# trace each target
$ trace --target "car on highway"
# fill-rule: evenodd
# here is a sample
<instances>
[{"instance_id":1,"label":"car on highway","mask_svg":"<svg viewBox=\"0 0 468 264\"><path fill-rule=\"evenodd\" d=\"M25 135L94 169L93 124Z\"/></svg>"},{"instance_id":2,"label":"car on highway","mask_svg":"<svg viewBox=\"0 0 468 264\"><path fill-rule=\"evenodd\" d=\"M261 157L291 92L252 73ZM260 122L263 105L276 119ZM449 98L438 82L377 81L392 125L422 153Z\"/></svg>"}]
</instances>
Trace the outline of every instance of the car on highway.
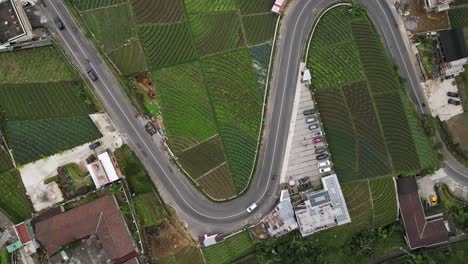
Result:
<instances>
[{"instance_id":1,"label":"car on highway","mask_svg":"<svg viewBox=\"0 0 468 264\"><path fill-rule=\"evenodd\" d=\"M331 162L329 160L325 160L327 161L319 162L317 165L319 168L324 167L330 166Z\"/></svg>"},{"instance_id":2,"label":"car on highway","mask_svg":"<svg viewBox=\"0 0 468 264\"><path fill-rule=\"evenodd\" d=\"M306 121L306 123L311 123L316 121L316 118L312 117L311 118L307 118Z\"/></svg>"},{"instance_id":3,"label":"car on highway","mask_svg":"<svg viewBox=\"0 0 468 264\"><path fill-rule=\"evenodd\" d=\"M59 30L63 30L65 28L63 23L60 18L56 17L53 20L55 25Z\"/></svg>"},{"instance_id":4,"label":"car on highway","mask_svg":"<svg viewBox=\"0 0 468 264\"><path fill-rule=\"evenodd\" d=\"M323 134L323 132L321 131L315 131L317 132L313 132L312 136L322 136Z\"/></svg>"},{"instance_id":5,"label":"car on highway","mask_svg":"<svg viewBox=\"0 0 468 264\"><path fill-rule=\"evenodd\" d=\"M320 136L313 138L313 142L316 144L322 142L322 137Z\"/></svg>"},{"instance_id":6,"label":"car on highway","mask_svg":"<svg viewBox=\"0 0 468 264\"><path fill-rule=\"evenodd\" d=\"M321 173L326 173L331 172L331 168L330 167L326 167L324 168L320 168L319 171Z\"/></svg>"},{"instance_id":7,"label":"car on highway","mask_svg":"<svg viewBox=\"0 0 468 264\"><path fill-rule=\"evenodd\" d=\"M316 113L315 109L311 109L303 111L303 113L305 116L312 115Z\"/></svg>"},{"instance_id":8,"label":"car on highway","mask_svg":"<svg viewBox=\"0 0 468 264\"><path fill-rule=\"evenodd\" d=\"M325 152L326 152L326 148L325 147L322 147L315 149L315 154L321 154Z\"/></svg>"},{"instance_id":9,"label":"car on highway","mask_svg":"<svg viewBox=\"0 0 468 264\"><path fill-rule=\"evenodd\" d=\"M318 160L322 160L327 159L329 155L325 153L323 154L317 155L316 158Z\"/></svg>"},{"instance_id":10,"label":"car on highway","mask_svg":"<svg viewBox=\"0 0 468 264\"><path fill-rule=\"evenodd\" d=\"M256 209L257 205L255 202L251 204L246 210L249 214L250 213Z\"/></svg>"},{"instance_id":11,"label":"car on highway","mask_svg":"<svg viewBox=\"0 0 468 264\"><path fill-rule=\"evenodd\" d=\"M310 124L308 128L310 129L308 130L313 130L318 129L318 124L312 124L311 125Z\"/></svg>"},{"instance_id":12,"label":"car on highway","mask_svg":"<svg viewBox=\"0 0 468 264\"><path fill-rule=\"evenodd\" d=\"M95 73L94 69L91 69L87 71L87 73L89 77L92 81L94 81L98 80L98 78L96 72Z\"/></svg>"},{"instance_id":13,"label":"car on highway","mask_svg":"<svg viewBox=\"0 0 468 264\"><path fill-rule=\"evenodd\" d=\"M461 104L459 100L452 99L448 99L448 104L456 105L460 105Z\"/></svg>"},{"instance_id":14,"label":"car on highway","mask_svg":"<svg viewBox=\"0 0 468 264\"><path fill-rule=\"evenodd\" d=\"M447 92L447 96L452 97L459 98L459 93L457 92Z\"/></svg>"}]
</instances>

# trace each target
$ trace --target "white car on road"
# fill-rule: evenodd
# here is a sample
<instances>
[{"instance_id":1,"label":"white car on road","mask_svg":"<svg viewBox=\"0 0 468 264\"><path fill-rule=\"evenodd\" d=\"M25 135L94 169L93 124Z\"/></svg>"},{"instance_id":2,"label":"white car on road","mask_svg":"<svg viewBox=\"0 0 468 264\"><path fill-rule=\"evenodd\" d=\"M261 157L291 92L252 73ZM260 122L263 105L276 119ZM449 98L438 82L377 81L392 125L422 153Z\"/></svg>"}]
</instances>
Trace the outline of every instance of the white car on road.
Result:
<instances>
[{"instance_id":1,"label":"white car on road","mask_svg":"<svg viewBox=\"0 0 468 264\"><path fill-rule=\"evenodd\" d=\"M254 210L256 210L254 209L258 206L257 205L256 203L252 203L246 210L249 214L250 213Z\"/></svg>"}]
</instances>

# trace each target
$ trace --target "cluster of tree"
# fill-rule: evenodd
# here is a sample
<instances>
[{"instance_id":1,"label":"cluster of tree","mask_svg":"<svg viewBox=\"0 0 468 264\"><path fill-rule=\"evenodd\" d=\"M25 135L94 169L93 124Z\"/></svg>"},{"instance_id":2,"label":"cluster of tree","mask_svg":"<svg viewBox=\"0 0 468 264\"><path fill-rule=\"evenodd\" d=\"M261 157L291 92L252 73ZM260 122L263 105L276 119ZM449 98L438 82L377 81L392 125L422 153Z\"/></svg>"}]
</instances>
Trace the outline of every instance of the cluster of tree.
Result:
<instances>
[{"instance_id":1,"label":"cluster of tree","mask_svg":"<svg viewBox=\"0 0 468 264\"><path fill-rule=\"evenodd\" d=\"M256 244L257 255L261 262L262 263L286 263L284 264L293 263L324 263L324 249L315 244L313 240L307 239L301 239L300 236L296 235L289 239L272 239Z\"/></svg>"},{"instance_id":2,"label":"cluster of tree","mask_svg":"<svg viewBox=\"0 0 468 264\"><path fill-rule=\"evenodd\" d=\"M374 244L379 241L384 241L388 239L394 231L400 230L400 225L397 223L391 225L374 229L366 230L354 234L350 241L348 245L352 252L359 256L371 256L374 252Z\"/></svg>"},{"instance_id":3,"label":"cluster of tree","mask_svg":"<svg viewBox=\"0 0 468 264\"><path fill-rule=\"evenodd\" d=\"M351 6L349 10L349 11L353 13L353 15L357 16L358 17L365 18L367 17L367 13L366 11L360 3L355 1L353 1L351 2Z\"/></svg>"}]
</instances>

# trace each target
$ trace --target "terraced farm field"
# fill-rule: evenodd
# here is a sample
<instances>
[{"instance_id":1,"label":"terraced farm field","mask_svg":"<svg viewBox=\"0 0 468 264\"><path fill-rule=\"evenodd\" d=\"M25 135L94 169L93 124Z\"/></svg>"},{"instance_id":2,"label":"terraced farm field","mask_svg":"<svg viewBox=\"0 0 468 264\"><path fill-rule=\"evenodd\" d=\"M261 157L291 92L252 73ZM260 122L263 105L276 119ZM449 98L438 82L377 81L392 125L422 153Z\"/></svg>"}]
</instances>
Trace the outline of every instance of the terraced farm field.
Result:
<instances>
[{"instance_id":1,"label":"terraced farm field","mask_svg":"<svg viewBox=\"0 0 468 264\"><path fill-rule=\"evenodd\" d=\"M129 43L124 45L117 49L111 51L107 53L107 54L121 74L125 75L125 76L143 72L147 70L145 57L143 51L143 49L138 40L133 40Z\"/></svg>"},{"instance_id":2,"label":"terraced farm field","mask_svg":"<svg viewBox=\"0 0 468 264\"><path fill-rule=\"evenodd\" d=\"M236 0L236 3L239 8L242 15L245 15L259 13L270 13L275 0L254 0L256 1L248 0Z\"/></svg>"},{"instance_id":3,"label":"terraced farm field","mask_svg":"<svg viewBox=\"0 0 468 264\"><path fill-rule=\"evenodd\" d=\"M216 167L208 173L198 178L197 181L200 185L203 190L212 197L216 199L222 199L234 197L238 193L234 185L233 178L231 177L229 167L227 163L224 163L222 166Z\"/></svg>"},{"instance_id":4,"label":"terraced farm field","mask_svg":"<svg viewBox=\"0 0 468 264\"><path fill-rule=\"evenodd\" d=\"M6 150L2 147L0 147L0 173L4 172L12 168L13 167L12 163L10 159L10 157Z\"/></svg>"},{"instance_id":5,"label":"terraced farm field","mask_svg":"<svg viewBox=\"0 0 468 264\"><path fill-rule=\"evenodd\" d=\"M149 23L166 23L177 22L183 19L183 0L132 0L131 3L139 24L140 23L142 24Z\"/></svg>"},{"instance_id":6,"label":"terraced farm field","mask_svg":"<svg viewBox=\"0 0 468 264\"><path fill-rule=\"evenodd\" d=\"M80 78L71 65L66 60L64 56L56 46L50 46L11 52L4 52L0 53L0 84L6 83L10 84L21 83L29 83L33 82L37 83L62 81L77 80Z\"/></svg>"},{"instance_id":7,"label":"terraced farm field","mask_svg":"<svg viewBox=\"0 0 468 264\"><path fill-rule=\"evenodd\" d=\"M189 14L211 13L216 12L220 12L231 11L236 10L236 6L234 0L184 0L186 9Z\"/></svg>"},{"instance_id":8,"label":"terraced farm field","mask_svg":"<svg viewBox=\"0 0 468 264\"><path fill-rule=\"evenodd\" d=\"M19 223L27 218L31 217L32 209L31 203L25 193L19 174L16 169L12 169L5 172L0 173L0 184L3 188L0 188L0 207L5 214L15 223Z\"/></svg>"},{"instance_id":9,"label":"terraced farm field","mask_svg":"<svg viewBox=\"0 0 468 264\"><path fill-rule=\"evenodd\" d=\"M250 45L253 45L270 41L273 39L277 18L277 16L272 13L268 14L242 16L242 21L244 25L244 29L246 34L247 43Z\"/></svg>"},{"instance_id":10,"label":"terraced farm field","mask_svg":"<svg viewBox=\"0 0 468 264\"><path fill-rule=\"evenodd\" d=\"M93 9L98 8L109 6L126 2L126 0L76 0L78 1L74 1L77 7L81 10Z\"/></svg>"},{"instance_id":11,"label":"terraced farm field","mask_svg":"<svg viewBox=\"0 0 468 264\"><path fill-rule=\"evenodd\" d=\"M369 180L369 184L371 192L371 196L373 207L373 218L372 225L376 228L390 224L397 221L398 215L397 201L395 188L395 184L393 178L389 177L385 177L383 178L377 178L370 181Z\"/></svg>"},{"instance_id":12,"label":"terraced farm field","mask_svg":"<svg viewBox=\"0 0 468 264\"><path fill-rule=\"evenodd\" d=\"M345 5L332 9L323 15L312 38L309 52L308 65L312 74L312 85L325 130L336 172L342 182L379 176L413 173L438 166L430 142L423 132L421 125L414 115L409 101L399 81L398 76L385 51L378 34L369 19L353 15ZM407 100L408 105L403 105L401 100ZM418 151L415 142L420 146Z\"/></svg>"},{"instance_id":13,"label":"terraced farm field","mask_svg":"<svg viewBox=\"0 0 468 264\"><path fill-rule=\"evenodd\" d=\"M259 95L254 70L251 61L250 55L248 49L240 49L238 50L207 57L202 60L202 66L204 73L208 92L213 104L219 130L224 143L226 154L237 191L240 191L247 186L254 161L259 130L259 120L261 119L262 103L262 99Z\"/></svg>"},{"instance_id":14,"label":"terraced farm field","mask_svg":"<svg viewBox=\"0 0 468 264\"><path fill-rule=\"evenodd\" d=\"M260 94L263 98L265 91L265 87L267 80L268 69L270 57L272 50L272 43L266 43L266 44L254 46L249 49L252 59Z\"/></svg>"},{"instance_id":15,"label":"terraced farm field","mask_svg":"<svg viewBox=\"0 0 468 264\"><path fill-rule=\"evenodd\" d=\"M255 247L253 242L247 230L229 238L222 242L212 246L203 249L203 253L207 264L225 264L232 263L239 258L248 254L254 251Z\"/></svg>"},{"instance_id":16,"label":"terraced farm field","mask_svg":"<svg viewBox=\"0 0 468 264\"><path fill-rule=\"evenodd\" d=\"M182 23L157 25L148 25L140 26L139 29L142 43L151 69L157 69L166 66L183 63L194 59L195 53L192 42L189 28L186 22L180 22Z\"/></svg>"},{"instance_id":17,"label":"terraced farm field","mask_svg":"<svg viewBox=\"0 0 468 264\"><path fill-rule=\"evenodd\" d=\"M448 10L451 28L461 28L468 27L468 6L459 6L461 7L451 8Z\"/></svg>"},{"instance_id":18,"label":"terraced farm field","mask_svg":"<svg viewBox=\"0 0 468 264\"><path fill-rule=\"evenodd\" d=\"M84 94L84 82L63 82L41 83L0 85L0 104L5 111L8 118L16 120L33 119L47 117L59 117L80 115L84 115L92 113L92 108L88 105L84 103L84 98L79 94Z\"/></svg>"},{"instance_id":19,"label":"terraced farm field","mask_svg":"<svg viewBox=\"0 0 468 264\"><path fill-rule=\"evenodd\" d=\"M229 12L225 13L217 13L196 15L190 16L190 23L193 31L194 39L200 55L206 55L230 49L237 48L244 46L245 40L242 31L240 18L236 12Z\"/></svg>"},{"instance_id":20,"label":"terraced farm field","mask_svg":"<svg viewBox=\"0 0 468 264\"><path fill-rule=\"evenodd\" d=\"M6 127L7 139L13 151L13 156L18 164L25 164L35 160L43 158L61 151L67 150L76 146L90 142L100 137L101 134L92 121L87 115L79 116L60 118L42 119L15 121L8 122Z\"/></svg>"},{"instance_id":21,"label":"terraced farm field","mask_svg":"<svg viewBox=\"0 0 468 264\"><path fill-rule=\"evenodd\" d=\"M103 50L106 52L117 48L129 42L129 40L136 37L136 30L129 21L133 19L129 3L123 3L123 4L85 11L81 13L84 20Z\"/></svg>"}]
</instances>

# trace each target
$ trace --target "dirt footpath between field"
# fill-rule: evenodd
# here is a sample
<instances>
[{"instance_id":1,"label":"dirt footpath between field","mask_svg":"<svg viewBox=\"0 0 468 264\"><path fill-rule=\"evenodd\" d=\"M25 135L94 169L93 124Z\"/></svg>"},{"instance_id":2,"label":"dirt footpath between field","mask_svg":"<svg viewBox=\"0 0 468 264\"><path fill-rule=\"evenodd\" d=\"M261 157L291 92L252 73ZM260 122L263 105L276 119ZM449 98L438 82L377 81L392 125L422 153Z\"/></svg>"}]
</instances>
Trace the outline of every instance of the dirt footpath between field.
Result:
<instances>
[{"instance_id":1,"label":"dirt footpath between field","mask_svg":"<svg viewBox=\"0 0 468 264\"><path fill-rule=\"evenodd\" d=\"M85 144L66 151L42 159L19 168L23 183L34 207L35 211L39 211L45 209L63 201L63 196L56 182L52 182L47 185L43 182L47 179L57 175L57 168L70 163L77 163L82 171L87 171L85 159L96 152L88 148L90 144ZM119 147L123 144L123 140L121 136L112 125L107 114L101 113L89 115L103 136L100 140L101 146L96 149L97 154L108 148L113 150Z\"/></svg>"}]
</instances>

